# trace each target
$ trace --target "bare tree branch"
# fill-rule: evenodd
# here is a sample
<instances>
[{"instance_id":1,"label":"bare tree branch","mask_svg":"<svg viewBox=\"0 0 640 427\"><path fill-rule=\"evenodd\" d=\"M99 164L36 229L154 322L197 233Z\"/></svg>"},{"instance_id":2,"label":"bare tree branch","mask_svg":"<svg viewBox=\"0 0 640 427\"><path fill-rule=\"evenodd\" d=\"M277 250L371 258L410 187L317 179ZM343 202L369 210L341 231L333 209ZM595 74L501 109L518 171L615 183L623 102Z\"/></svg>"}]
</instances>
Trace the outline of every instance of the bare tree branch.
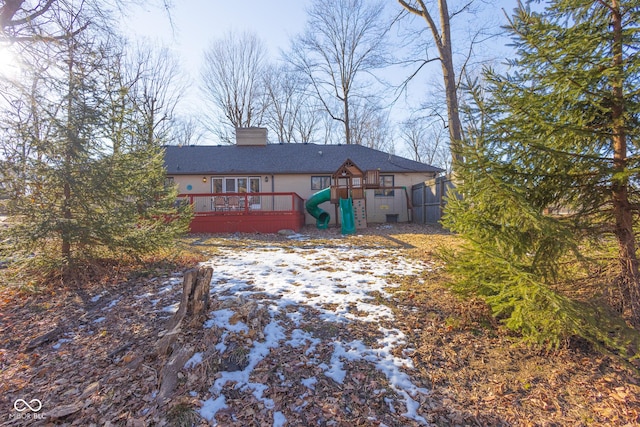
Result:
<instances>
[{"instance_id":1,"label":"bare tree branch","mask_svg":"<svg viewBox=\"0 0 640 427\"><path fill-rule=\"evenodd\" d=\"M343 124L344 132L344 141L348 144L355 142L351 135L353 125L352 118L353 97L357 95L356 89L362 75L384 65L386 58L386 37L390 27L381 21L383 8L382 3L367 4L362 0L317 0L309 11L309 19L304 33L296 38L285 58L293 67L306 75L320 103L332 119Z\"/></svg>"}]
</instances>

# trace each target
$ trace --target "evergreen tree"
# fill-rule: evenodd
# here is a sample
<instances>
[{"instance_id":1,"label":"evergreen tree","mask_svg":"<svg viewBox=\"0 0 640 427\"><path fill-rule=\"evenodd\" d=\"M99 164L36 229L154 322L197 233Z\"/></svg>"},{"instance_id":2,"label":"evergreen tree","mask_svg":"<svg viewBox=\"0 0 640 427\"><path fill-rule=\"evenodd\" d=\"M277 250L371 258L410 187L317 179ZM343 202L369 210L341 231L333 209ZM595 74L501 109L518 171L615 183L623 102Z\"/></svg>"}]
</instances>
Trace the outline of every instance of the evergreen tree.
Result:
<instances>
[{"instance_id":1,"label":"evergreen tree","mask_svg":"<svg viewBox=\"0 0 640 427\"><path fill-rule=\"evenodd\" d=\"M463 146L464 164L457 169L461 199L450 199L445 225L463 236L467 242L458 259L452 261L459 289L482 295L508 325L536 341L556 342L567 335L578 334L597 342L611 343L603 316L555 291L558 284L570 278L570 269L580 262L585 269L592 263L585 248L585 238L596 244L608 235L617 241L618 288L620 300L627 319L640 326L640 287L634 218L638 211L638 158L640 99L640 28L637 24L640 10L639 0L609 0L598 2L575 0L554 0L538 13L520 4L508 26L517 52L510 74L502 75L490 70L485 73L486 95L476 86L473 92L477 101L472 111L475 121ZM556 209L564 209L565 215L553 214Z\"/></svg>"},{"instance_id":2,"label":"evergreen tree","mask_svg":"<svg viewBox=\"0 0 640 427\"><path fill-rule=\"evenodd\" d=\"M7 213L11 216L10 226L3 231L15 252L43 254L69 267L77 258L94 255L98 251L108 250L113 254L127 253L137 255L171 244L174 238L186 230L190 217L187 207L176 207L175 188L165 188L165 172L163 168L163 140L153 136L155 123L147 121L143 127L139 125L138 107L143 100L131 95L138 81L124 79L120 70L110 68L114 57L124 55L121 51L113 52L98 34L91 33L89 22L84 22L81 11L74 11L59 22L71 22L66 35L53 44L41 44L33 66L30 85L18 85L31 89L18 92L9 107L20 114L4 116L10 143L3 144L6 193L10 196ZM56 247L55 256L41 249Z\"/></svg>"}]
</instances>

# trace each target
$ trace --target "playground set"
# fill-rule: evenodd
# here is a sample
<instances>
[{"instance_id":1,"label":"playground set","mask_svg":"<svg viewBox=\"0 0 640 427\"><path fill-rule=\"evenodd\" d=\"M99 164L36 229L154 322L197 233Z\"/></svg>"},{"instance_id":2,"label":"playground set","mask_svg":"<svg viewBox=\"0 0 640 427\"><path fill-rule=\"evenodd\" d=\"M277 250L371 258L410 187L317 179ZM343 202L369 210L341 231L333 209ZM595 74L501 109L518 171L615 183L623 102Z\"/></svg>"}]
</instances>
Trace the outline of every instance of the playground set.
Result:
<instances>
[{"instance_id":1,"label":"playground set","mask_svg":"<svg viewBox=\"0 0 640 427\"><path fill-rule=\"evenodd\" d=\"M249 232L272 233L285 229L300 230L305 224L305 210L316 219L316 226L320 229L328 229L332 215L319 207L322 203L329 202L334 205L336 224L341 227L342 234L354 234L357 229L366 228L368 222L383 222L386 215L386 222L397 222L398 216L402 209L397 206L398 201L404 197L408 218L412 207L405 187L381 186L379 170L368 170L364 173L352 160L348 159L331 176L331 185L315 193L306 201L296 193L278 192L233 192L193 193L179 194L179 198L193 207L194 216L190 224L190 231L197 233ZM366 189L382 189L387 192L381 197L366 197Z\"/></svg>"},{"instance_id":2,"label":"playground set","mask_svg":"<svg viewBox=\"0 0 640 427\"><path fill-rule=\"evenodd\" d=\"M305 204L306 211L316 219L316 225L318 229L327 229L330 221L330 214L317 206L329 200L335 207L335 215L339 220L342 234L354 234L358 228L365 228L367 225L365 195L365 188L379 188L379 173L376 169L365 173L348 158L332 176L332 185L312 195Z\"/></svg>"}]
</instances>

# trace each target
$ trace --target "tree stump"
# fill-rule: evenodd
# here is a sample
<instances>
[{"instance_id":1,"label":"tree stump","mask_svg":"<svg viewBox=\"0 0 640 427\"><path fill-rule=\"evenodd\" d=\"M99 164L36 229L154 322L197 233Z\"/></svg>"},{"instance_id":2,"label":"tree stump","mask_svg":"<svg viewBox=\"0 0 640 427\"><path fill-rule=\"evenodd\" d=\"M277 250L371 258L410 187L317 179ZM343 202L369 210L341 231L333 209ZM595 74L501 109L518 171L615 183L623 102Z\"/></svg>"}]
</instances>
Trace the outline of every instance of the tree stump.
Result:
<instances>
[{"instance_id":1,"label":"tree stump","mask_svg":"<svg viewBox=\"0 0 640 427\"><path fill-rule=\"evenodd\" d=\"M193 327L200 326L203 320L206 316L209 308L209 298L210 286L213 270L211 267L203 267L187 270L184 275L182 299L178 310L169 322L166 330L170 331L181 326L183 322L187 322L187 326Z\"/></svg>"},{"instance_id":2,"label":"tree stump","mask_svg":"<svg viewBox=\"0 0 640 427\"><path fill-rule=\"evenodd\" d=\"M160 377L160 387L157 400L161 405L167 400L175 388L177 381L178 372L183 369L184 365L194 353L194 348L190 346L183 347L178 341L185 329L194 328L200 328L207 316L210 302L209 296L211 279L214 270L210 267L201 267L188 270L184 274L182 298L178 310L169 321L166 330L157 344L157 353L161 358L168 357L168 362L162 367Z\"/></svg>"}]
</instances>

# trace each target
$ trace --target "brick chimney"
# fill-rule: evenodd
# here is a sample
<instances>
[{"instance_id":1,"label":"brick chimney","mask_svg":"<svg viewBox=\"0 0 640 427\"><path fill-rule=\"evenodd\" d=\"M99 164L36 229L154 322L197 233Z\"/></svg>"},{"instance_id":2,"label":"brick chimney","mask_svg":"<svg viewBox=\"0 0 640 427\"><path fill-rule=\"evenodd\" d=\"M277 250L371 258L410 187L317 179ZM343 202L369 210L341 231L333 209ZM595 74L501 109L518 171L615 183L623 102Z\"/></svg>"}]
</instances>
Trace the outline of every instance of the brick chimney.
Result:
<instances>
[{"instance_id":1,"label":"brick chimney","mask_svg":"<svg viewBox=\"0 0 640 427\"><path fill-rule=\"evenodd\" d=\"M249 127L247 128L236 128L236 146L267 146L267 129L259 127Z\"/></svg>"}]
</instances>

